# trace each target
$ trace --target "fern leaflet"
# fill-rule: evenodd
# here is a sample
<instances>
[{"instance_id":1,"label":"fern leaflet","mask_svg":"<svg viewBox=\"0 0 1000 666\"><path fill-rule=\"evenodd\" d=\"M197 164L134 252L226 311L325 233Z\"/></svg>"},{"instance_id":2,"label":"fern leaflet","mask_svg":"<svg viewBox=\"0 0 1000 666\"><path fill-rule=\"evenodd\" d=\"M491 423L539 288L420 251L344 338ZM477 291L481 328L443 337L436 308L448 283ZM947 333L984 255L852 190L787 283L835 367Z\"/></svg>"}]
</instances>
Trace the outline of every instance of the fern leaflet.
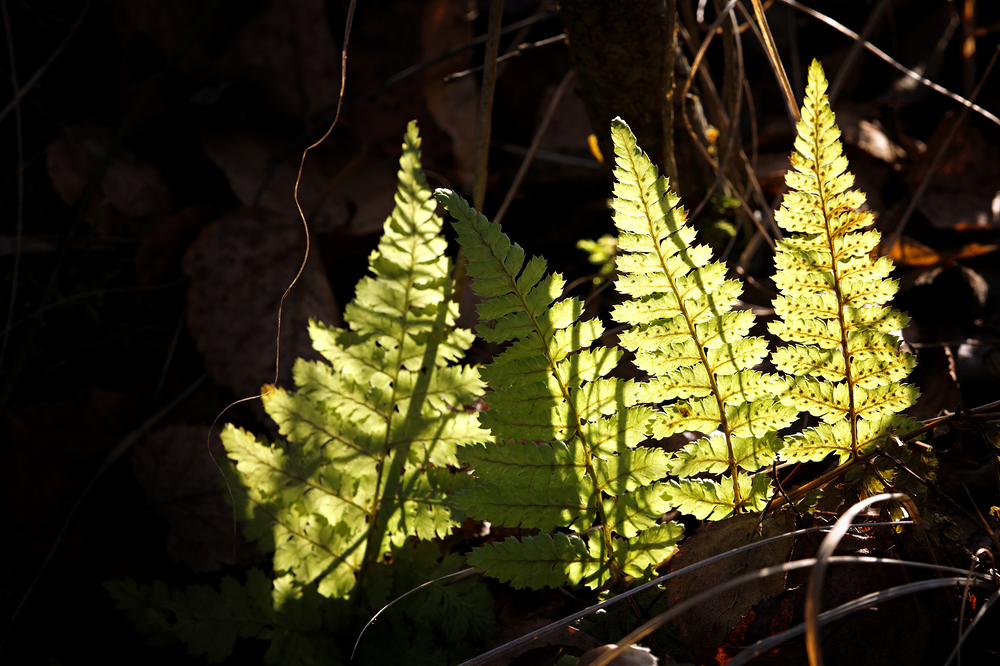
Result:
<instances>
[{"instance_id":1,"label":"fern leaflet","mask_svg":"<svg viewBox=\"0 0 1000 666\"><path fill-rule=\"evenodd\" d=\"M576 298L559 299L566 283L560 274L546 274L546 260L536 256L526 261L524 250L453 192L439 189L435 194L453 216L459 240L465 249L474 291L484 299L477 309L482 322L476 331L485 341L509 345L481 373L489 388L485 399L490 408L480 414L480 423L494 434L494 441L459 449L459 459L473 467L480 484L455 496L456 504L475 518L547 532L557 527L587 534L543 534L510 539L472 551L468 559L478 570L520 586L541 587L583 583L591 588L620 583L624 576L646 576L650 565L670 556L681 533L679 524L657 522L669 506L652 483L667 473L668 457L660 450L636 448L643 439L652 410L635 404L639 386L607 377L623 357L621 350L590 346L605 332L599 320L580 321L584 303Z\"/></svg>"},{"instance_id":2,"label":"fern leaflet","mask_svg":"<svg viewBox=\"0 0 1000 666\"><path fill-rule=\"evenodd\" d=\"M615 221L619 231L618 290L631 298L613 309L613 318L632 327L620 335L621 345L635 353L635 365L653 377L639 391L639 401L652 403L674 400L655 415L651 423L653 437L662 438L684 430L711 433L681 449L670 461L670 472L681 479L667 484L664 497L683 512L702 519L719 519L748 510L762 510L770 495L770 483L766 475L747 476L773 462L780 444L774 432L792 423L796 411L774 401L782 385L781 379L751 369L767 355L767 342L759 337L746 337L755 320L750 310L733 310L743 289L737 281L725 279L725 265L710 261L711 248L694 244L695 230L686 224L686 213L646 155L639 148L626 122L616 118L611 124L616 156ZM693 476L705 473L728 475L722 482Z\"/></svg>"}]
</instances>

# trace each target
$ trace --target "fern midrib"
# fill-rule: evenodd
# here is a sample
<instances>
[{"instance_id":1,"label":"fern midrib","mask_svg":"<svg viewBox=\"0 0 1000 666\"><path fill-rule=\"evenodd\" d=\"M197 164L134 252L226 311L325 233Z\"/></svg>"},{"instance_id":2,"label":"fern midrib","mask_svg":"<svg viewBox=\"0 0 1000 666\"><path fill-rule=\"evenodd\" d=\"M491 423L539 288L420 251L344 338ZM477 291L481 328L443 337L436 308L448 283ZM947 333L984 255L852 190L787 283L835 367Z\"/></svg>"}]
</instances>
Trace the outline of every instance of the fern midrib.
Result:
<instances>
[{"instance_id":1,"label":"fern midrib","mask_svg":"<svg viewBox=\"0 0 1000 666\"><path fill-rule=\"evenodd\" d=\"M647 197L645 187L637 187L649 227L650 235L663 271L670 283L671 287L677 296L678 306L682 313L710 381L710 387L718 405L721 428L726 440L730 472L734 494L734 514L739 514L742 502L738 481L738 469L731 439L731 433L725 411L725 404L715 376L702 343L684 300L673 276L668 269L666 259L663 255L653 223L651 203ZM634 157L634 153L629 149L628 154L633 173L640 174L639 166ZM706 297L715 304L711 295L706 292ZM722 327L720 322L720 332Z\"/></svg>"},{"instance_id":2,"label":"fern midrib","mask_svg":"<svg viewBox=\"0 0 1000 666\"><path fill-rule=\"evenodd\" d=\"M828 197L821 171L820 156L822 154L820 142L821 133L819 127L821 114L817 111L814 115L812 138L813 142L813 166L818 186L820 202L826 231L826 238L830 254L831 271L833 275L834 291L838 306L838 317L841 339L841 348L844 360L845 378L848 390L849 406L848 416L851 430L852 459L858 457L858 436L855 400L855 381L852 374L851 360L849 355L847 322L845 314L845 305L841 287L841 279L837 266L838 259L835 254L835 247L828 206Z\"/></svg>"},{"instance_id":3,"label":"fern midrib","mask_svg":"<svg viewBox=\"0 0 1000 666\"><path fill-rule=\"evenodd\" d=\"M534 331L541 343L547 363L557 382L564 399L572 412L571 417L574 431L584 447L584 459L587 473L594 480L595 494L594 502L608 556L608 560L612 573L612 582L621 580L622 573L614 557L614 543L600 494L602 490L598 483L599 478L592 462L592 446L587 440L580 426L581 417L567 384L559 371L557 364L551 356L545 336L545 330L538 322L517 286L514 276L505 270L508 282L523 310L528 316ZM500 266L506 265L496 254L492 246L477 230L476 232L482 243L489 251Z\"/></svg>"},{"instance_id":4,"label":"fern midrib","mask_svg":"<svg viewBox=\"0 0 1000 666\"><path fill-rule=\"evenodd\" d=\"M390 397L388 414L384 416L386 425L384 444L376 482L376 490L372 505L370 527L364 557L362 576L378 557L376 539L380 541L387 527L382 525L384 514L382 507L383 501L390 488L398 486L403 473L403 465L397 465L396 457L392 439L392 423L397 413L395 407L398 395L399 376L403 366L403 350L411 312L409 305L414 284L415 252L421 240L416 232L407 235L410 245L409 255L411 262L406 273L407 277L406 282L396 357L391 373L392 387ZM414 192L408 191L408 222L416 227L416 215L420 207ZM381 487L385 477L385 489Z\"/></svg>"}]
</instances>

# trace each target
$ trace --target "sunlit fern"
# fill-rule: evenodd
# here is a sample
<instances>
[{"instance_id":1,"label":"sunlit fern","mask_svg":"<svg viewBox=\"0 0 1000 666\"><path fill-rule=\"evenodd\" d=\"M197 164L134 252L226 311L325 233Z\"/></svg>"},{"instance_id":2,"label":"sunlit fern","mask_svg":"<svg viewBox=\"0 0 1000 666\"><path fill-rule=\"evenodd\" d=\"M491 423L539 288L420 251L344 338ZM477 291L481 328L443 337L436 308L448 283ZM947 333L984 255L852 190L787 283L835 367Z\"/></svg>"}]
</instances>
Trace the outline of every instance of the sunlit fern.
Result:
<instances>
[{"instance_id":1,"label":"sunlit fern","mask_svg":"<svg viewBox=\"0 0 1000 666\"><path fill-rule=\"evenodd\" d=\"M775 431L791 424L796 411L775 402L783 382L778 378L752 369L768 354L765 339L746 336L756 320L750 309L734 310L743 289L739 282L727 279L724 264L710 261L711 248L694 243L695 230L686 224L686 215L665 180L637 145L634 135L621 119L611 122L616 155L615 222L619 231L618 290L630 298L616 307L611 316L633 327L620 335L621 345L635 353L634 364L652 377L639 390L638 401L655 404L672 401L656 413L651 423L653 436L660 439L685 430L708 434L685 447L670 459L670 472L681 479L667 484L664 497L679 510L703 519L719 519L745 511L762 510L772 489L767 475L753 473L771 464L780 445ZM705 474L726 476L721 481L703 478Z\"/></svg>"},{"instance_id":2,"label":"sunlit fern","mask_svg":"<svg viewBox=\"0 0 1000 666\"><path fill-rule=\"evenodd\" d=\"M451 271L436 205L420 169L420 140L415 123L410 123L404 140L395 207L368 262L372 276L363 278L344 314L350 330L310 323L313 345L329 362L298 360L294 368L296 393L273 387L263 395L263 405L287 441L272 444L229 424L221 435L232 465L225 468L245 535L273 553L273 582L257 571L250 572L245 586L226 578L221 593L205 585L170 591L164 586L112 580L108 589L141 630L172 633L187 643L192 652L217 660L229 654L237 637L272 639L266 663L344 663L332 631L348 631L345 641L393 594L401 594L431 575L455 571L462 559L453 554L438 568L439 547L414 545L414 541L447 536L464 518L447 499L455 489L471 485L472 477L455 471L457 446L483 439L474 411L467 410L483 393L476 367L454 364L472 344L472 333L456 327L457 306L453 301ZM419 628L410 644L424 644L431 663L444 663L467 636L487 636L493 623L489 594L474 579L437 590L410 613L401 632ZM377 638L362 648L371 653L395 651Z\"/></svg>"},{"instance_id":3,"label":"sunlit fern","mask_svg":"<svg viewBox=\"0 0 1000 666\"><path fill-rule=\"evenodd\" d=\"M917 388L901 382L916 364L913 356L901 350L897 333L908 324L907 316L885 305L898 290L898 282L888 278L894 266L888 257L872 258L881 236L877 230L867 230L873 222L873 213L859 208L865 203L865 194L851 187L855 183L839 141L840 133L825 92L828 85L819 62L812 61L791 164L793 168L786 174L787 192L774 218L790 235L777 245L775 282L780 294L773 302L778 319L769 325L770 331L789 344L773 353L774 365L790 377L782 403L820 418L822 424L786 438L782 458L792 461L820 460L833 453L842 463L858 456L886 441L888 434L913 430L916 424L900 414L918 398ZM878 491L880 484L873 484L869 492Z\"/></svg>"},{"instance_id":4,"label":"sunlit fern","mask_svg":"<svg viewBox=\"0 0 1000 666\"><path fill-rule=\"evenodd\" d=\"M438 189L437 196L453 216L460 243L465 249L474 292L480 296L478 334L486 341L508 345L481 373L489 388L485 400L490 408L480 414L480 422L492 432L494 440L459 450L459 458L472 467L480 482L474 489L456 494L456 504L474 517L510 527L541 530L539 534L508 539L473 550L468 561L487 574L521 587L559 586L580 583L593 587L623 582L625 576L642 577L673 552L682 532L678 524L657 522L669 506L655 482L667 474L668 458L661 450L640 447L653 411L635 404L639 388L635 383L607 377L624 355L619 349L591 346L605 331L599 319L580 321L584 303L574 296L560 300L565 283L560 273L546 274L546 260L536 256L526 262L524 250L452 191Z\"/></svg>"}]
</instances>

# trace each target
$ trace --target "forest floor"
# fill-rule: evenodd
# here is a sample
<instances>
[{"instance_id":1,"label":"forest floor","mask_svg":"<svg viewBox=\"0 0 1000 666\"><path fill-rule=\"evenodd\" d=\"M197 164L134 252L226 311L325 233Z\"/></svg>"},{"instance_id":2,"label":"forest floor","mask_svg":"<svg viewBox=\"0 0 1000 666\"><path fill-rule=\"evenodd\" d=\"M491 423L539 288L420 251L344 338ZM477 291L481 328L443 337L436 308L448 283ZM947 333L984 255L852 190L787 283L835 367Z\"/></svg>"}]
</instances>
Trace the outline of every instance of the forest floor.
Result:
<instances>
[{"instance_id":1,"label":"forest floor","mask_svg":"<svg viewBox=\"0 0 1000 666\"><path fill-rule=\"evenodd\" d=\"M0 309L6 318L0 362L0 432L5 541L0 613L5 634L0 661L70 665L84 656L110 663L186 663L183 645L150 648L108 598L101 583L113 577L215 584L224 574L269 560L237 538L216 464L222 445L207 436L216 417L274 437L274 427L254 401L230 405L274 381L277 305L303 258L305 236L291 195L301 151L324 131L337 104L346 2L260 0L249 3L192 0L110 1L101 2L3 3L11 56L1 67L23 96L0 115L5 178L0 185ZM817 57L840 86L834 105L853 171L884 233L900 232L893 253L901 288L894 305L914 318L903 337L919 359L912 380L923 392L912 416L922 420L1000 400L1000 125L911 80L866 52L840 77L854 41L786 5L776 2L768 14L794 90L803 90L805 67ZM296 357L316 358L304 328L311 317L337 326L391 208L401 139L408 120L419 120L428 180L471 196L479 91L478 72L444 83L444 76L482 63L480 44L401 77L394 76L485 33L488 2L399 0L358 4L348 54L343 113L331 137L306 160L299 191L312 233L310 264L283 308L279 385L291 386L290 367ZM507 234L587 293L597 269L575 243L612 233L610 175L587 145L591 130L580 94L571 89L562 101L504 221ZM501 50L546 40L504 63L497 86L485 213L492 216L507 193L542 117L571 60L553 2L507 0L503 24L535 19L505 36ZM892 57L959 95L970 96L1000 40L1000 6L972 0L896 0L867 36ZM795 133L762 48L745 36L745 81L754 105L745 104L740 136L768 201L777 202ZM985 517L1000 503L995 451L980 433L951 429L933 433L941 491ZM705 240L722 249L737 229L729 263L752 285L744 299L763 313L771 306L771 258L766 250L748 251L754 227L727 198L716 196L695 221ZM507 601L500 622L527 628L567 610L559 595L526 594ZM897 647L915 627L956 626L945 603L891 626L868 625L870 640ZM804 3L861 33L878 3L861 0L814 0ZM987 544L968 517L954 515L955 562ZM975 102L1000 116L1000 73L993 73ZM589 301L593 315L606 316L615 293L604 288ZM709 76L721 81L721 55L709 50ZM954 633L937 636L933 655L954 646ZM842 583L844 589L889 583L857 579ZM487 362L489 349L475 347L471 361Z\"/></svg>"}]
</instances>

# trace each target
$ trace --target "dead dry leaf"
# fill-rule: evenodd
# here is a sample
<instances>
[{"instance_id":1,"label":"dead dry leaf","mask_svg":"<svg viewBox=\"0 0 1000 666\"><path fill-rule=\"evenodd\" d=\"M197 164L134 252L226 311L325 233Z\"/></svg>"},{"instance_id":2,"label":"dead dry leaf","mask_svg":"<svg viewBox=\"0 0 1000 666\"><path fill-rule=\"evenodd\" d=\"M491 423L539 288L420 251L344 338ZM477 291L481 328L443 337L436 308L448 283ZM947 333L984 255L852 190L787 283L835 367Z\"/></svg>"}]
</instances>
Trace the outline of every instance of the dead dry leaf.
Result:
<instances>
[{"instance_id":1,"label":"dead dry leaf","mask_svg":"<svg viewBox=\"0 0 1000 666\"><path fill-rule=\"evenodd\" d=\"M957 131L953 140L948 146L929 183L918 202L917 208L936 229L958 231L1000 230L1000 150L973 125L966 121ZM956 120L953 114L947 114L928 142L928 149L908 177L913 185L921 181Z\"/></svg>"},{"instance_id":2,"label":"dead dry leaf","mask_svg":"<svg viewBox=\"0 0 1000 666\"><path fill-rule=\"evenodd\" d=\"M214 381L230 388L240 397L256 394L262 385L274 381L276 323L279 300L299 268L305 248L303 230L292 221L258 210L239 208L208 225L186 252L182 262L182 270L190 280L188 292L188 327L205 359L205 366ZM278 385L291 386L291 368L296 358L318 359L307 333L308 320L315 318L329 325L339 325L340 319L332 290L315 246L303 273L283 306L281 328L281 372Z\"/></svg>"},{"instance_id":3,"label":"dead dry leaf","mask_svg":"<svg viewBox=\"0 0 1000 666\"><path fill-rule=\"evenodd\" d=\"M478 114L479 92L474 77L468 77L449 83L443 81L444 77L453 72L470 66L472 62L472 50L460 56L447 59L428 68L424 74L423 92L426 105L436 123L450 138L457 171L464 187L471 188L474 166L475 149L478 127ZM466 43L474 38L474 24L468 20L470 13L469 3L450 0L432 0L424 6L421 27L421 56L426 61L452 48Z\"/></svg>"},{"instance_id":4,"label":"dead dry leaf","mask_svg":"<svg viewBox=\"0 0 1000 666\"><path fill-rule=\"evenodd\" d=\"M675 622L681 642L694 653L720 646L733 627L759 602L779 594L785 589L784 576L770 576L714 597L697 608L681 615ZM794 520L791 514L783 512L762 517L755 514L743 514L729 519L708 524L684 541L668 568L671 572L753 542L786 533L794 529ZM666 596L670 604L676 604L739 576L785 562L791 551L792 540L788 539L751 550L670 580L665 584Z\"/></svg>"},{"instance_id":5,"label":"dead dry leaf","mask_svg":"<svg viewBox=\"0 0 1000 666\"><path fill-rule=\"evenodd\" d=\"M267 104L291 116L313 121L336 106L340 85L340 51L331 34L324 0L271 0L266 2L257 14L243 25L239 33L216 63L216 75L228 78L251 81L260 89Z\"/></svg>"},{"instance_id":6,"label":"dead dry leaf","mask_svg":"<svg viewBox=\"0 0 1000 666\"><path fill-rule=\"evenodd\" d=\"M89 204L87 219L101 237L140 237L170 213L174 206L173 195L156 168L139 160L126 148L119 148L113 160L103 175L98 193ZM78 205L90 179L104 158L113 139L112 130L106 127L80 126L71 129L67 134L51 143L46 150L46 162L49 176L54 188L64 202L73 209Z\"/></svg>"},{"instance_id":7,"label":"dead dry leaf","mask_svg":"<svg viewBox=\"0 0 1000 666\"><path fill-rule=\"evenodd\" d=\"M379 233L393 206L398 163L379 155L368 153L348 138L334 134L307 156L299 188L299 199L311 227L320 233L345 233L351 235L365 235ZM269 159L286 147L285 139L247 128L237 128L229 131L203 134L202 141L206 154L224 173L237 199L246 206L254 206L258 191L263 183L268 182L257 204L271 215L298 220L293 194L301 153L289 156L280 163L268 181L273 168Z\"/></svg>"},{"instance_id":8,"label":"dead dry leaf","mask_svg":"<svg viewBox=\"0 0 1000 666\"><path fill-rule=\"evenodd\" d=\"M208 444L209 426L172 425L161 428L147 435L132 453L133 470L153 511L168 523L167 554L174 563L182 563L195 572L217 571L222 565L250 566L257 561L258 552L233 531L233 509L227 504L222 476L215 461L226 455L218 436L211 439L211 453ZM234 561L234 538L236 542Z\"/></svg>"}]
</instances>

